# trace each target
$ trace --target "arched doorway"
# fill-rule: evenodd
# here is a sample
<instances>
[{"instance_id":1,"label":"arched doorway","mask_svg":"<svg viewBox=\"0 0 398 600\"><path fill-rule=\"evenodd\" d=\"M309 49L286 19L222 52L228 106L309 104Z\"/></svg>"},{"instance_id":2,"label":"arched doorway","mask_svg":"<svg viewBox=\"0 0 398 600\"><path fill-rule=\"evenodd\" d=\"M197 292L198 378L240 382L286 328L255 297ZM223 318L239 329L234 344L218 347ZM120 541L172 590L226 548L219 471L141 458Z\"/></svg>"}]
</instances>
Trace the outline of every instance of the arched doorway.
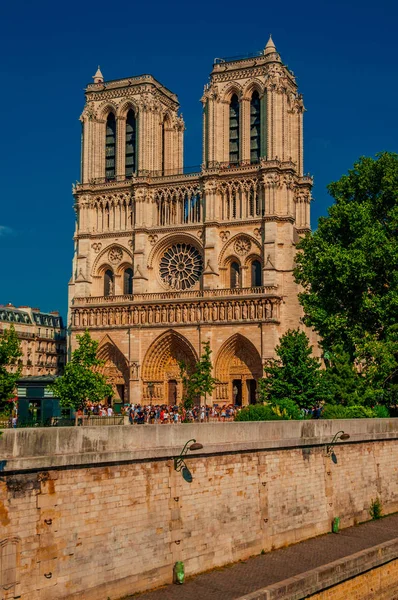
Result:
<instances>
[{"instance_id":1,"label":"arched doorway","mask_svg":"<svg viewBox=\"0 0 398 600\"><path fill-rule=\"evenodd\" d=\"M188 372L193 368L197 359L195 351L189 342L181 335L172 330L170 330L158 337L150 346L144 358L142 371L143 399L144 403L163 404L173 404L181 402L182 390L179 362L182 361L186 364Z\"/></svg>"},{"instance_id":2,"label":"arched doorway","mask_svg":"<svg viewBox=\"0 0 398 600\"><path fill-rule=\"evenodd\" d=\"M108 383L112 385L113 389L113 401L117 403L127 403L129 400L129 371L127 361L124 355L114 343L109 336L105 336L98 346L97 356L103 363L97 370L103 374L106 378Z\"/></svg>"},{"instance_id":3,"label":"arched doorway","mask_svg":"<svg viewBox=\"0 0 398 600\"><path fill-rule=\"evenodd\" d=\"M218 354L215 365L215 376L218 381L215 394L217 403L233 403L239 405L245 405L256 402L256 391L258 379L262 377L262 367L260 355L251 341L240 334L235 334L224 343Z\"/></svg>"}]
</instances>

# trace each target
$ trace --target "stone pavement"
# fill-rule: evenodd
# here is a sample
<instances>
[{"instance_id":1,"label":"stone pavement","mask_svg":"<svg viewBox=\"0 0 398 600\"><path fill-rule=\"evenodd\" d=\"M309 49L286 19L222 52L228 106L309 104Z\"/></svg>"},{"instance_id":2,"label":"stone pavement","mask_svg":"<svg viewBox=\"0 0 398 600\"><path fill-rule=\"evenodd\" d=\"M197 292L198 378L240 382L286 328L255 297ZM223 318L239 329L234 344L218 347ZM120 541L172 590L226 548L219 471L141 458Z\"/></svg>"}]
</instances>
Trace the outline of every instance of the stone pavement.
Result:
<instances>
[{"instance_id":1,"label":"stone pavement","mask_svg":"<svg viewBox=\"0 0 398 600\"><path fill-rule=\"evenodd\" d=\"M183 586L175 584L164 586L154 591L135 595L130 599L155 600L233 600L257 590L366 549L398 537L398 513L376 521L372 521L342 530L337 534L328 534L307 540L294 545L257 556L230 566L221 568L189 579Z\"/></svg>"}]
</instances>

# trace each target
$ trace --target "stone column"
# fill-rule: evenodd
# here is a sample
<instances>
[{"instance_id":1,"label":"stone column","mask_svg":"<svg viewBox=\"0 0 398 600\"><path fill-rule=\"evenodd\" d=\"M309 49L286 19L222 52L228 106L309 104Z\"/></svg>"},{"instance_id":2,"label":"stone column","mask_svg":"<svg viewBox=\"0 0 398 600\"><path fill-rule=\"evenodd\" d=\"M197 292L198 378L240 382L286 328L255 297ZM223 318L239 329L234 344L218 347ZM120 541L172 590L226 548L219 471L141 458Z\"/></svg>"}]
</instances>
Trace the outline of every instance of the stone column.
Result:
<instances>
[{"instance_id":1,"label":"stone column","mask_svg":"<svg viewBox=\"0 0 398 600\"><path fill-rule=\"evenodd\" d=\"M240 161L244 163L246 162L250 163L251 155L251 148L250 129L251 131L250 122L250 98L242 98L240 104L240 113L241 111L240 120Z\"/></svg>"},{"instance_id":2,"label":"stone column","mask_svg":"<svg viewBox=\"0 0 398 600\"><path fill-rule=\"evenodd\" d=\"M116 134L117 135L116 142L116 175L121 178L125 176L125 148L126 126L126 118L118 116L116 120L117 125Z\"/></svg>"}]
</instances>

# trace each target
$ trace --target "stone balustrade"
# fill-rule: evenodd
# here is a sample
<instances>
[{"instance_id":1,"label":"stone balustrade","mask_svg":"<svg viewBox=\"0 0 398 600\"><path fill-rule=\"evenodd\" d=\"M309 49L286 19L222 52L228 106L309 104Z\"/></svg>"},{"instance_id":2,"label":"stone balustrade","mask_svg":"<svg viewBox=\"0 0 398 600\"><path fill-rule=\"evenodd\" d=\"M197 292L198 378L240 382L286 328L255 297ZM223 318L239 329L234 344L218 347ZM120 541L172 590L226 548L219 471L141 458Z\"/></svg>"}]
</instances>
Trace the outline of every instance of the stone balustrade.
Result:
<instances>
[{"instance_id":1,"label":"stone balustrade","mask_svg":"<svg viewBox=\"0 0 398 600\"><path fill-rule=\"evenodd\" d=\"M75 297L73 301L73 306L78 306L104 304L117 304L129 302L147 302L163 300L180 300L186 298L190 298L197 299L202 298L246 296L266 295L275 296L277 286L257 286L259 287L241 288L215 289L201 290L188 290L175 292L167 291L156 293L149 293L125 295L94 296L82 297Z\"/></svg>"}]
</instances>

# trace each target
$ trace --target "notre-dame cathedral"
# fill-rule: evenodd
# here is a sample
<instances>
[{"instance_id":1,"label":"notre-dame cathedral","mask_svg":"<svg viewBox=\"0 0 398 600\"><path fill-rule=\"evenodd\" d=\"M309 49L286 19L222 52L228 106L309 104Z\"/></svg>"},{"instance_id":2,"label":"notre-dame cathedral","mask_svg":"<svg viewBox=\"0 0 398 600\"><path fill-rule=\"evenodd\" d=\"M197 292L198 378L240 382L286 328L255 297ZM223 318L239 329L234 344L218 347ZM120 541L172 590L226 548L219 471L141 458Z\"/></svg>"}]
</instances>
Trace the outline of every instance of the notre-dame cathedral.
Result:
<instances>
[{"instance_id":1,"label":"notre-dame cathedral","mask_svg":"<svg viewBox=\"0 0 398 600\"><path fill-rule=\"evenodd\" d=\"M281 335L288 329L299 327L301 313L293 271L297 241L310 227L311 177L303 175L303 102L292 71L284 65L271 37L262 52L253 55L215 60L201 100L203 107L203 157L200 172L186 172L183 165L183 143L184 127L177 96L150 75L105 81L99 68L86 90L86 103L81 117L82 127L81 182L74 186L76 221L73 273L69 288L69 302L72 350L76 344L76 335L88 328L93 338L99 341L99 356L103 361L103 371L113 385L115 402L172 403L181 400L182 386L178 361L183 360L192 367L202 352L202 343L209 340L217 383L211 402L221 404L232 402L244 405L255 401L257 382Z\"/></svg>"}]
</instances>

